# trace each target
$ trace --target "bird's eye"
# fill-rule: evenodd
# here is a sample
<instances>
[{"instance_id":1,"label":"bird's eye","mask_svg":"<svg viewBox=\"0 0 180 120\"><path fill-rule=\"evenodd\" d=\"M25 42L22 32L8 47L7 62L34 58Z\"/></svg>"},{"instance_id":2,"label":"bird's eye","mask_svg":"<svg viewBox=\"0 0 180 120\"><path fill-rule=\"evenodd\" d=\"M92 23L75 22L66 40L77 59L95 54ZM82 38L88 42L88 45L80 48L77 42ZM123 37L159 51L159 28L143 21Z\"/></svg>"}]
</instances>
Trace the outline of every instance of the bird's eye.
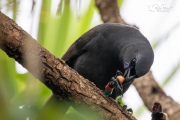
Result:
<instances>
[{"instance_id":1,"label":"bird's eye","mask_svg":"<svg viewBox=\"0 0 180 120\"><path fill-rule=\"evenodd\" d=\"M130 68L129 67L129 63L128 62L124 62L124 69Z\"/></svg>"}]
</instances>

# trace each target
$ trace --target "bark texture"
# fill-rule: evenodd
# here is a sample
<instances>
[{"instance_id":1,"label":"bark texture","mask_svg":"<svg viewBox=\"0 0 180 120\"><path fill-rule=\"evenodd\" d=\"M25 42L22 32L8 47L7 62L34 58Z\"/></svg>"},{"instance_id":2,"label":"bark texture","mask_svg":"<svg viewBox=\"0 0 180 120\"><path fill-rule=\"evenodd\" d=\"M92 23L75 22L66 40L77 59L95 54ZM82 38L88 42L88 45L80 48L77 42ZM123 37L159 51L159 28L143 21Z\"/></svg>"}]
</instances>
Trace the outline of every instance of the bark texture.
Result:
<instances>
[{"instance_id":1,"label":"bark texture","mask_svg":"<svg viewBox=\"0 0 180 120\"><path fill-rule=\"evenodd\" d=\"M180 105L176 102L169 96L168 97L164 91L163 91L155 80L152 74L152 72L149 72L148 74L143 77L139 78L138 79L134 81L134 85L136 88L139 94L147 108L151 111L152 111L152 107L155 101L161 103L163 112L166 112L164 113L168 114L170 120L178 120L180 116Z\"/></svg>"},{"instance_id":2,"label":"bark texture","mask_svg":"<svg viewBox=\"0 0 180 120\"><path fill-rule=\"evenodd\" d=\"M58 58L57 58L39 44L26 32L20 27L11 19L6 16L0 12L0 48L5 52L6 52L8 56L16 60L22 65L31 73L53 91L53 92L59 99L63 99L72 100L80 107L84 107L85 106L96 112L102 118L109 120L135 120L135 118L125 110L121 109L123 108L111 98L106 96L101 90L96 87L93 83L79 75L76 71L66 65L64 61Z\"/></svg>"},{"instance_id":3,"label":"bark texture","mask_svg":"<svg viewBox=\"0 0 180 120\"><path fill-rule=\"evenodd\" d=\"M155 101L156 102L160 102L163 108L163 113L164 111L167 115L168 114L170 120L179 120L180 118L180 104L179 104L173 100L170 96L167 96L163 90L160 87L154 78L151 72L151 70L149 73L142 77L137 79L133 82L133 84L136 88L144 103L149 110L152 111L152 107ZM96 5L100 11L101 17L104 23L109 22L117 22L123 24L127 24L121 17L119 12L118 12L119 10L117 6L117 0L105 0L107 1L101 0L96 0Z\"/></svg>"},{"instance_id":4,"label":"bark texture","mask_svg":"<svg viewBox=\"0 0 180 120\"><path fill-rule=\"evenodd\" d=\"M118 5L117 4L117 0L104 0L106 1L102 0L96 0L96 5L99 10L99 11L101 15L101 17L104 23L110 22L113 23L119 23L126 24L124 20L122 18L119 13Z\"/></svg>"}]
</instances>

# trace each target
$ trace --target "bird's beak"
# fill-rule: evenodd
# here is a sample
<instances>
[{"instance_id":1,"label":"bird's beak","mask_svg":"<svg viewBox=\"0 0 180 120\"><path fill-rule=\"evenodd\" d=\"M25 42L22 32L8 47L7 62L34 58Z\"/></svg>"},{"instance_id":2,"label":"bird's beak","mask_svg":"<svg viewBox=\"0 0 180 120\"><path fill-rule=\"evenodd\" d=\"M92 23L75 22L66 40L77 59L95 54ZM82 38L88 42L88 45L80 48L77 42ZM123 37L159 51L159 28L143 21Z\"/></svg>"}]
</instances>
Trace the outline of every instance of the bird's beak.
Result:
<instances>
[{"instance_id":1,"label":"bird's beak","mask_svg":"<svg viewBox=\"0 0 180 120\"><path fill-rule=\"evenodd\" d=\"M124 81L122 82L119 81L121 80L118 81L116 85L117 85L116 88L116 94L118 94L118 97L120 95L124 96L123 95L127 90L132 83L135 77L135 75L131 75L131 68L127 68L124 73L124 74L121 75L124 77ZM119 76L120 73L116 73L117 76L115 77Z\"/></svg>"},{"instance_id":2,"label":"bird's beak","mask_svg":"<svg viewBox=\"0 0 180 120\"><path fill-rule=\"evenodd\" d=\"M124 74L121 75L123 76L125 80L122 82L118 81L116 85L118 85L116 87L116 91L118 92L115 92L119 95L122 95L123 97L123 95L127 90L134 80L134 79L136 76L137 75L133 75L131 74L132 68L127 68L124 73ZM119 75L116 73L118 75L116 77Z\"/></svg>"},{"instance_id":3,"label":"bird's beak","mask_svg":"<svg viewBox=\"0 0 180 120\"><path fill-rule=\"evenodd\" d=\"M131 68L129 68L125 70L124 74L125 80L123 84L132 83L131 81L133 81L136 76L137 75L131 75Z\"/></svg>"}]
</instances>

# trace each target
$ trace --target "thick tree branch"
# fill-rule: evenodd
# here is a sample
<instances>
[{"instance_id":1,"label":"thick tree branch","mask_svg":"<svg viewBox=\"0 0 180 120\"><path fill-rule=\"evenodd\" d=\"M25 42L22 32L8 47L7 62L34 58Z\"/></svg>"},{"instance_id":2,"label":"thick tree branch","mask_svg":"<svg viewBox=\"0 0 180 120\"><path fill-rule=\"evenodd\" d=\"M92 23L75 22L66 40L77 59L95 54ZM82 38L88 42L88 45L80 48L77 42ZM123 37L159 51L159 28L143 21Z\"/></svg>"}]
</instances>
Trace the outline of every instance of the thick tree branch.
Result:
<instances>
[{"instance_id":1,"label":"thick tree branch","mask_svg":"<svg viewBox=\"0 0 180 120\"><path fill-rule=\"evenodd\" d=\"M110 120L133 120L136 119L126 111L121 108L112 98L106 96L101 90L96 87L93 83L79 75L76 71L66 65L64 61L58 58L57 58L48 51L42 47L26 32L20 27L12 20L0 12L0 48L5 52L6 52L9 57L13 58L26 68L26 69L53 91L53 92L59 99L63 99L72 100L80 107L86 106L90 108L101 116L105 119Z\"/></svg>"},{"instance_id":2,"label":"thick tree branch","mask_svg":"<svg viewBox=\"0 0 180 120\"><path fill-rule=\"evenodd\" d=\"M149 73L142 77L137 79L134 81L134 85L136 88L143 101L147 108L151 111L153 106L154 102L160 102L164 109L162 110L169 115L170 120L176 120L180 115L180 105L176 102L170 97L165 94L165 93L160 87L153 77L152 73L150 71ZM99 9L101 16L101 17L104 22L118 22L122 24L127 24L121 17L119 12L116 11L120 11L119 10L117 6L117 0L105 0L107 1L101 0L96 0L96 4ZM110 6L107 5L111 4L110 5ZM111 8L108 8L109 7Z\"/></svg>"},{"instance_id":3,"label":"thick tree branch","mask_svg":"<svg viewBox=\"0 0 180 120\"><path fill-rule=\"evenodd\" d=\"M126 24L124 20L122 18L119 13L118 5L117 4L117 0L105 0L107 1L101 0L96 0L96 5L99 10L99 11L101 15L101 17L104 23L110 22L113 23L119 23Z\"/></svg>"},{"instance_id":4,"label":"thick tree branch","mask_svg":"<svg viewBox=\"0 0 180 120\"><path fill-rule=\"evenodd\" d=\"M134 85L139 93L143 101L147 108L151 111L152 109L153 104L158 101L163 107L163 112L167 113L170 119L171 120L177 120L178 117L179 119L180 113L180 105L176 102L169 96L168 97L164 91L163 91L155 80L152 74L152 72L149 72L148 74L143 77L139 78L138 79L134 81Z\"/></svg>"}]
</instances>

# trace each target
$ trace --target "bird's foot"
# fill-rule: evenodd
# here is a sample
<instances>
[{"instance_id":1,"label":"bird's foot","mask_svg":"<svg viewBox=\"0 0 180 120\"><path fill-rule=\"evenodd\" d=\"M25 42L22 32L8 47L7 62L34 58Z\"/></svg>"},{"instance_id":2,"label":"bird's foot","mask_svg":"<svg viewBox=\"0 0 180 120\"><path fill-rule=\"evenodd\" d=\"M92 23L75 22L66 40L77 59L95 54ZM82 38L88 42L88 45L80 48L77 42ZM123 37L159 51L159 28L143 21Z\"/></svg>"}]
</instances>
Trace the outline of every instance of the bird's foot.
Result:
<instances>
[{"instance_id":1,"label":"bird's foot","mask_svg":"<svg viewBox=\"0 0 180 120\"><path fill-rule=\"evenodd\" d=\"M122 106L124 111L127 110L129 112L127 113L133 114L133 110L130 108L127 109L127 105L123 105L125 106Z\"/></svg>"},{"instance_id":2,"label":"bird's foot","mask_svg":"<svg viewBox=\"0 0 180 120\"><path fill-rule=\"evenodd\" d=\"M122 97L118 97L116 100L116 101L123 109L123 111L127 110L129 112L127 113L133 114L133 110L132 109L127 107L127 105L124 105L123 101L122 103Z\"/></svg>"}]
</instances>

